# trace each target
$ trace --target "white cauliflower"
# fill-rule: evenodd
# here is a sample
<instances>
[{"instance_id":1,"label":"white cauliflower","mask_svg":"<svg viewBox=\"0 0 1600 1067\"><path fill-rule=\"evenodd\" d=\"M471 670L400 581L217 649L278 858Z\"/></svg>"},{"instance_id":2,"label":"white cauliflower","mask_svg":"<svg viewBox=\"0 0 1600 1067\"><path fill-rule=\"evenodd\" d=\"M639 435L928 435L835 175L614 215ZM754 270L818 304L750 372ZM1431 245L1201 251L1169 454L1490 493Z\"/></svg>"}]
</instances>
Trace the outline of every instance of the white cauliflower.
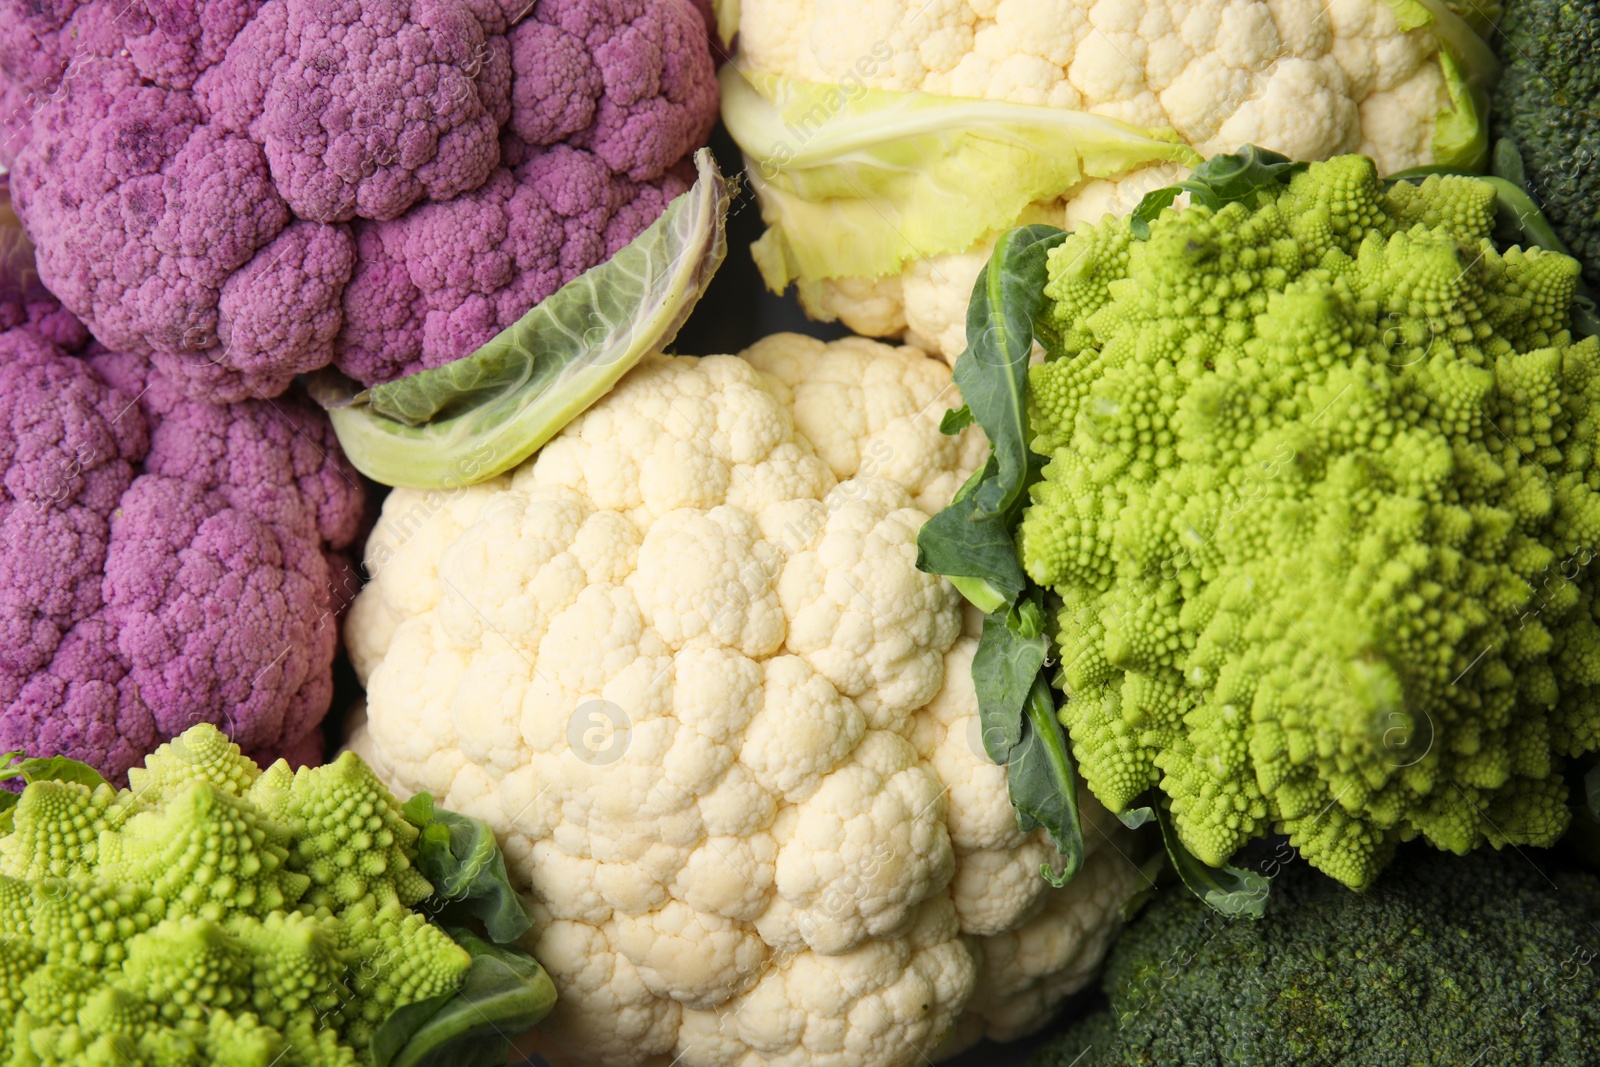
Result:
<instances>
[{"instance_id":1,"label":"white cauliflower","mask_svg":"<svg viewBox=\"0 0 1600 1067\"><path fill-rule=\"evenodd\" d=\"M739 27L740 68L809 82L894 91L911 91L1083 111L1148 128L1170 128L1205 157L1254 144L1301 160L1354 152L1371 155L1385 172L1432 163L1436 118L1456 107L1440 61L1440 39L1426 26L1403 31L1388 0L969 0L742 0ZM978 234L969 250L921 249L899 272L878 277L825 277L799 287L810 313L872 336L904 336L952 362L965 347L965 312L973 283L992 249L995 234ZM1065 228L1132 210L1145 193L1188 176L1186 167L1156 162L1114 178L1088 180L1032 203L1017 223L1045 222Z\"/></svg>"},{"instance_id":2,"label":"white cauliflower","mask_svg":"<svg viewBox=\"0 0 1600 1067\"><path fill-rule=\"evenodd\" d=\"M1041 1024L1064 995L1090 980L1138 874L1118 823L1083 794L1086 864L1066 890L1052 890L1037 872L1055 853L1042 832L1019 833L1001 769L983 755L969 665L976 645L952 588L915 568L915 534L983 455L978 432L944 438L937 421L957 399L947 367L910 348L774 336L741 358L652 358L509 476L454 493L395 490L366 549L373 578L352 609L345 638L368 693L367 721L351 742L396 789L421 791L492 824L538 918L527 942L556 980L561 1000L543 1030L578 1064L704 1067L908 1065L986 1034L1010 1038Z\"/></svg>"}]
</instances>

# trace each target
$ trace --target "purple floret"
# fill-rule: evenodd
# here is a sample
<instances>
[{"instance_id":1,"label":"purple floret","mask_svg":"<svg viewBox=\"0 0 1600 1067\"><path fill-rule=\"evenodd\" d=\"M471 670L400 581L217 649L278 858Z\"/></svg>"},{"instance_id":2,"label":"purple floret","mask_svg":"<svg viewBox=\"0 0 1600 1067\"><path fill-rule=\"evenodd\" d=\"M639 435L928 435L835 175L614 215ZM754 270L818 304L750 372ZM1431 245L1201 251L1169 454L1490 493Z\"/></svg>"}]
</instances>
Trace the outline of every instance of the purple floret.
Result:
<instances>
[{"instance_id":1,"label":"purple floret","mask_svg":"<svg viewBox=\"0 0 1600 1067\"><path fill-rule=\"evenodd\" d=\"M698 121L700 114L715 113L718 98L703 21L681 2L660 3L649 0L541 0L532 20L582 44L588 61L573 73L594 71L603 87L590 122L570 139L573 144L591 149L615 171L638 181L654 181L674 162L702 144L711 127ZM512 31L513 68L518 77L548 78L552 63L542 48L544 34L525 22ZM537 108L519 107L515 91L511 130L530 144L550 143L557 138L537 135Z\"/></svg>"},{"instance_id":2,"label":"purple floret","mask_svg":"<svg viewBox=\"0 0 1600 1067\"><path fill-rule=\"evenodd\" d=\"M499 169L484 186L451 202L426 204L393 222L357 224L361 264L346 291L340 367L363 382L379 382L447 363L481 346L590 265L612 256L663 211L670 198L689 188L683 173L670 173L655 184L637 184L614 174L594 153L559 145L529 152L529 158L514 170Z\"/></svg>"},{"instance_id":3,"label":"purple floret","mask_svg":"<svg viewBox=\"0 0 1600 1067\"><path fill-rule=\"evenodd\" d=\"M260 148L248 139L207 124L190 94L143 84L128 62L96 59L81 64L82 75L63 82L57 98L34 123L32 140L17 161L14 182L17 209L36 245L40 277L64 305L88 320L97 339L115 349L202 366L215 363L235 373L197 379L217 387L195 392L226 400L281 392L295 374L327 363L327 340L310 330L297 344L276 344L271 330L248 331L247 342L224 350L219 343L219 304L231 288L235 304L270 306L277 317L310 317L335 312L342 280L302 288L302 295L320 297L322 305L280 303L286 266L274 241L291 219L275 192ZM349 255L327 251L349 274ZM336 230L324 244L332 247L349 238Z\"/></svg>"},{"instance_id":4,"label":"purple floret","mask_svg":"<svg viewBox=\"0 0 1600 1067\"><path fill-rule=\"evenodd\" d=\"M263 29L240 41L201 86L200 94L219 122L249 133L262 143L280 193L298 217L321 222L394 218L421 199L446 200L482 183L498 162L498 129L506 119L510 53L503 37L486 34L479 20L461 0L271 0L257 17Z\"/></svg>"},{"instance_id":5,"label":"purple floret","mask_svg":"<svg viewBox=\"0 0 1600 1067\"><path fill-rule=\"evenodd\" d=\"M222 406L193 401L139 357L101 352L85 360L68 355L25 326L0 335L0 537L0 747L83 759L117 781L155 745L199 721L214 722L259 759L293 756L303 762L321 755L320 723L329 706L339 613L353 588L342 551L358 535L364 501L357 477L340 454L326 419L298 394Z\"/></svg>"},{"instance_id":6,"label":"purple floret","mask_svg":"<svg viewBox=\"0 0 1600 1067\"><path fill-rule=\"evenodd\" d=\"M355 264L355 246L346 226L327 226L296 220L223 282L217 306L215 339L221 344L177 355L157 350L152 357L156 366L196 396L235 400L253 396L274 396L286 389L295 375L325 366L334 359L334 345L342 320L340 301Z\"/></svg>"},{"instance_id":7,"label":"purple floret","mask_svg":"<svg viewBox=\"0 0 1600 1067\"><path fill-rule=\"evenodd\" d=\"M279 395L298 374L334 363L368 384L463 356L641 231L684 186L682 163L716 121L717 91L702 0L156 0L0 0L0 162L14 163L17 211L37 246L43 279L106 347L147 358L194 397L219 403Z\"/></svg>"}]
</instances>

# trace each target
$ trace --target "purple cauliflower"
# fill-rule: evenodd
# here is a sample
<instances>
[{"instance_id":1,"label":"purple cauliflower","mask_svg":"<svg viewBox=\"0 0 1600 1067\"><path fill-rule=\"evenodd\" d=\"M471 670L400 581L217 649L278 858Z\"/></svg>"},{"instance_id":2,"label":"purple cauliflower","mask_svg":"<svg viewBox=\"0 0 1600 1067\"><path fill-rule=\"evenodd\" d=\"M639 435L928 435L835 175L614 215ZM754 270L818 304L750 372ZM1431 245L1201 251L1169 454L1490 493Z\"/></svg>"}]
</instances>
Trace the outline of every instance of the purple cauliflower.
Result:
<instances>
[{"instance_id":1,"label":"purple cauliflower","mask_svg":"<svg viewBox=\"0 0 1600 1067\"><path fill-rule=\"evenodd\" d=\"M279 395L298 374L333 363L368 385L466 356L547 296L627 243L687 187L686 157L708 136L719 102L702 0L153 0L0 0L0 162L12 166L17 212L37 248L41 279L106 347L145 359L190 396L216 403Z\"/></svg>"},{"instance_id":2,"label":"purple cauliflower","mask_svg":"<svg viewBox=\"0 0 1600 1067\"><path fill-rule=\"evenodd\" d=\"M62 754L87 762L117 781L153 747L201 720L217 724L257 759L320 763L323 745L320 724L330 704L339 612L355 589L354 571L340 551L355 539L363 518L363 494L356 476L340 453L325 417L300 395L219 405L192 400L143 358L93 349L84 359L67 353L26 324L0 334L0 723L0 749Z\"/></svg>"}]
</instances>

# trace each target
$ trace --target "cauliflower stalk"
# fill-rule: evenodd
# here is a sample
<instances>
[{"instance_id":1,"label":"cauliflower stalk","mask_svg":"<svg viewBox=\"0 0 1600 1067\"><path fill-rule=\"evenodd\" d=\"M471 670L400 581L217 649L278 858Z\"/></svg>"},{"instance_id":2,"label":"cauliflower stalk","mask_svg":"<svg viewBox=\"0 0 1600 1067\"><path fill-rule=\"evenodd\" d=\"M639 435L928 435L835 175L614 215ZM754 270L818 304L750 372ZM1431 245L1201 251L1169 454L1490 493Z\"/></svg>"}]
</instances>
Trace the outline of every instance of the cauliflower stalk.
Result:
<instances>
[{"instance_id":1,"label":"cauliflower stalk","mask_svg":"<svg viewBox=\"0 0 1600 1067\"><path fill-rule=\"evenodd\" d=\"M1172 183L1200 159L1253 143L1303 160L1361 151L1387 172L1430 163L1480 167L1485 157L1485 86L1497 63L1479 35L1491 24L1473 8L1471 24L1437 0L1100 0L745 0L720 12L737 20L740 63L722 71L725 120L748 156L769 229L755 251L769 285L780 292L794 279L810 313L873 336L901 335L951 361L965 348L965 312L971 288L999 230L1043 222L1068 229L1132 209L1146 191ZM907 175L902 160L916 159L917 174Z\"/></svg>"},{"instance_id":2,"label":"cauliflower stalk","mask_svg":"<svg viewBox=\"0 0 1600 1067\"><path fill-rule=\"evenodd\" d=\"M88 768L69 760L28 760L19 769L30 780L20 797L9 793L0 836L0 953L7 981L0 997L0 1054L13 1064L68 1067L269 1067L361 1067L375 1062L369 1047L380 1046L412 1063L423 1050L448 1051L436 1038L460 1012L454 995L470 979L484 981L483 957L505 964L511 956L465 934L458 941L415 908L435 892L417 869L419 831L367 766L350 753L329 766L292 772L282 760L263 772L212 726L200 724L159 749L129 775L131 789L116 792ZM547 1007L553 992L525 959L526 988L499 987L524 1009L531 998ZM487 1002L472 1009L502 1025L529 1025L528 1011L507 1015ZM479 1020L468 1027L477 1041L492 1040L492 1030ZM406 1044L425 1020L436 1027L416 1047Z\"/></svg>"},{"instance_id":3,"label":"cauliflower stalk","mask_svg":"<svg viewBox=\"0 0 1600 1067\"><path fill-rule=\"evenodd\" d=\"M373 580L354 605L346 637L368 694L368 720L351 743L398 787L427 789L494 827L537 915L532 944L562 993L545 1031L582 1064L819 1065L870 1067L919 1063L939 1046L1026 1033L1092 974L1137 874L1115 820L1088 804L1087 865L1066 889L1054 891L1038 872L1057 858L1047 837L1021 831L1007 799L1004 771L984 756L969 676L975 646L952 588L914 568L916 531L981 459L981 436L942 436L937 416L955 397L947 368L914 349L777 335L740 357L652 358L509 476L451 493L396 490L367 546Z\"/></svg>"}]
</instances>

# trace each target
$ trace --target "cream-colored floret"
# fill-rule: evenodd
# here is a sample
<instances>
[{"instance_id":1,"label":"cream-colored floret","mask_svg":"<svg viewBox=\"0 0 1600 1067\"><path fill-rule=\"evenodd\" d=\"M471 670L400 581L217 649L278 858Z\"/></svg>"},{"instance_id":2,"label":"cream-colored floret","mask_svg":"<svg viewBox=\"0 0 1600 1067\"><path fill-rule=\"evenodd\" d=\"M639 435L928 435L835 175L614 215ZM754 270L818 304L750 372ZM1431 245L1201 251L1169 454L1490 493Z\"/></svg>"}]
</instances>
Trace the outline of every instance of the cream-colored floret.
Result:
<instances>
[{"instance_id":1,"label":"cream-colored floret","mask_svg":"<svg viewBox=\"0 0 1600 1067\"><path fill-rule=\"evenodd\" d=\"M1252 143L1302 160L1357 151L1373 156L1385 173L1431 163L1435 116L1452 105L1437 59L1439 43L1425 28L1402 33L1386 0L971 0L741 0L740 65L817 83L857 82L871 88L997 100L1086 111L1142 126L1171 128L1206 157ZM895 277L830 279L803 294L810 312L871 336L903 336L952 363L965 347L965 313L973 281L992 248L994 235L987 235L966 252L929 254L909 262ZM1097 223L1106 210L1130 211L1139 196L1106 196L1103 187L1120 183L1096 180L1031 206L1020 222ZM1073 203L1084 196L1095 197L1086 208ZM1132 176L1141 192L1152 185Z\"/></svg>"},{"instance_id":2,"label":"cream-colored floret","mask_svg":"<svg viewBox=\"0 0 1600 1067\"><path fill-rule=\"evenodd\" d=\"M973 1011L977 1030L1006 1035L1038 1025L1099 959L1134 871L1115 850L1098 846L1073 890L1051 891L1036 872L1052 853L1043 836L1018 833L1000 769L983 756L961 602L945 581L915 569L917 530L983 456L975 431L952 439L936 432L941 412L959 403L946 366L913 349L775 336L743 358L650 358L524 466L487 485L451 493L392 492L367 548L372 579L351 614L346 638L368 691L367 719L351 742L397 790L431 790L445 805L488 821L502 842L513 877L533 900L537 923L526 939L561 991L545 1032L585 1066L892 1067L921 1063ZM976 992L980 979L1012 991L1001 1005Z\"/></svg>"}]
</instances>

